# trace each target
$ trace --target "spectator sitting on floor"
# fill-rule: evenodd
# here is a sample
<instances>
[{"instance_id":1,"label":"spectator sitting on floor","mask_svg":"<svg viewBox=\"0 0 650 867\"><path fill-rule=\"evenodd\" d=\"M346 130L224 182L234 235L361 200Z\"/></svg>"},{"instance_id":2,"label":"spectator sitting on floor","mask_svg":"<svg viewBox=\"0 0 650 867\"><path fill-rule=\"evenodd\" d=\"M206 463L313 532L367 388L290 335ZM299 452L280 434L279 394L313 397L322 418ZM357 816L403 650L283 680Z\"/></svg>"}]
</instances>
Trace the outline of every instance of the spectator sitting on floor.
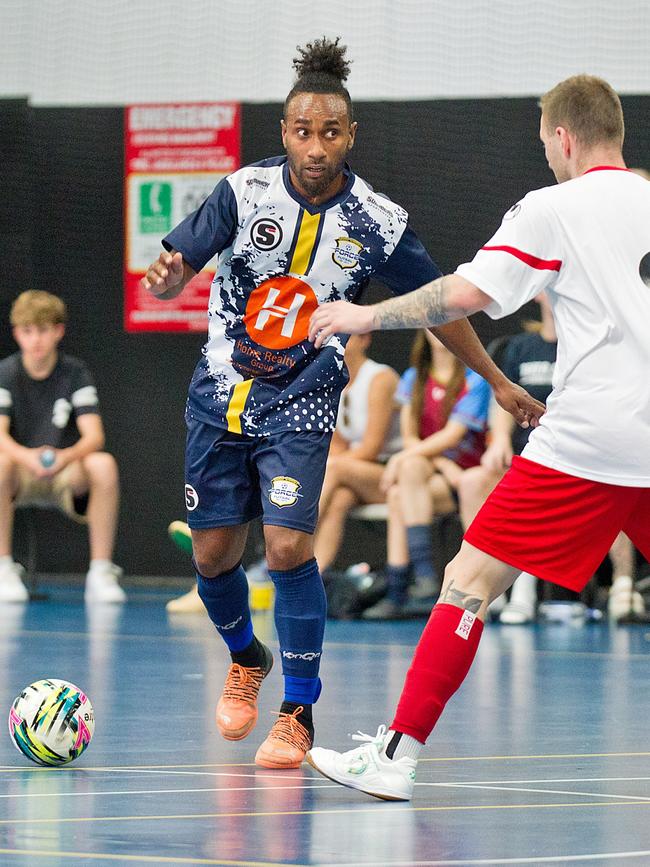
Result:
<instances>
[{"instance_id":1,"label":"spectator sitting on floor","mask_svg":"<svg viewBox=\"0 0 650 867\"><path fill-rule=\"evenodd\" d=\"M371 341L371 335L352 335L346 345L345 360L350 379L342 393L339 405L336 428L333 434L319 506L319 517L315 538L315 556L323 574L334 561L340 548L347 516L350 510L357 505L385 502L385 495L379 486L386 462L399 448L399 423L395 393L399 378L392 368L368 358L367 351Z\"/></svg>"},{"instance_id":2,"label":"spectator sitting on floor","mask_svg":"<svg viewBox=\"0 0 650 867\"><path fill-rule=\"evenodd\" d=\"M24 570L12 557L12 535L15 506L48 505L59 508L75 521L89 525L90 565L86 578L85 595L86 602L123 602L125 595L117 580L122 572L112 561L118 513L119 493L118 469L114 458L103 450L104 432L95 385L90 372L82 361L59 351L59 344L65 333L66 307L61 299L45 291L25 291L13 302L10 315L14 338L20 350L0 362L0 602L20 602L28 600L28 592L23 582Z\"/></svg>"},{"instance_id":3,"label":"spectator sitting on floor","mask_svg":"<svg viewBox=\"0 0 650 867\"><path fill-rule=\"evenodd\" d=\"M440 589L440 580L433 563L433 542L432 525L434 517L457 511L456 491L460 480L468 468L478 465L485 446L485 435L491 391L486 381L460 361L428 330L417 334L412 351L411 366L402 377L396 396L402 405L401 418L403 449L388 461L381 482L389 507L387 546L388 552L386 572L388 587L387 596L363 613L364 619L387 619L430 610Z\"/></svg>"},{"instance_id":4,"label":"spectator sitting on floor","mask_svg":"<svg viewBox=\"0 0 650 867\"><path fill-rule=\"evenodd\" d=\"M502 367L506 375L524 388L538 400L545 403L551 394L557 347L557 336L551 307L546 294L542 292L535 299L540 308L541 322L526 323L524 332L509 339L504 355ZM491 420L489 445L482 457L480 465L467 471L460 481L458 489L460 514L463 527L467 528L488 496L510 466L512 456L520 454L527 442L530 431L510 423L511 417L495 405ZM638 614L644 609L640 594L633 592L631 577L634 557L632 542L621 532L610 550L613 572L613 582L610 594L609 613L616 620L634 609ZM509 601L504 604L497 599L490 610L500 610L501 623L519 625L535 620L537 601L537 578L522 572L513 585ZM550 600L579 603L579 593L554 585L549 585Z\"/></svg>"}]
</instances>

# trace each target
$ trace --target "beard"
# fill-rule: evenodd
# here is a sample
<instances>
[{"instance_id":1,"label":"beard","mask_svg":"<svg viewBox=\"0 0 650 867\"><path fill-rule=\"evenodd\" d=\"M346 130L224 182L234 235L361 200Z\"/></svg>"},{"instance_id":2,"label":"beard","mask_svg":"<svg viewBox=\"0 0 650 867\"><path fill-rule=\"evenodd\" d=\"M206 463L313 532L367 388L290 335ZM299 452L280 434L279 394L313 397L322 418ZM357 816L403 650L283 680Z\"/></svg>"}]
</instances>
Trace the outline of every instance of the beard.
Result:
<instances>
[{"instance_id":1,"label":"beard","mask_svg":"<svg viewBox=\"0 0 650 867\"><path fill-rule=\"evenodd\" d=\"M316 197L322 195L342 172L346 161L342 158L338 163L331 165L325 165L321 174L317 177L311 177L307 172L305 167L298 167L293 160L289 158L289 165L293 173L298 180L302 188L311 196Z\"/></svg>"}]
</instances>

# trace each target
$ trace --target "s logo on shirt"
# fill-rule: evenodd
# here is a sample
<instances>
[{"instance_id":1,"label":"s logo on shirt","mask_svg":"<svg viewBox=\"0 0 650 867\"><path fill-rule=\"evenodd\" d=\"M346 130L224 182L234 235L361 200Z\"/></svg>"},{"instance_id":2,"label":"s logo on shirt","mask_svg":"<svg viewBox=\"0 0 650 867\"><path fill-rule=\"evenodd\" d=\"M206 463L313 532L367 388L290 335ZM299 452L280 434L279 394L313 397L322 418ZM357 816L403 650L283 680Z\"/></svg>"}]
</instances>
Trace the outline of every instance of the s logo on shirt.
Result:
<instances>
[{"instance_id":1,"label":"s logo on shirt","mask_svg":"<svg viewBox=\"0 0 650 867\"><path fill-rule=\"evenodd\" d=\"M281 243L283 236L282 228L278 222L269 218L258 219L251 227L250 235L253 245L258 249L264 251L269 251L274 249Z\"/></svg>"}]
</instances>

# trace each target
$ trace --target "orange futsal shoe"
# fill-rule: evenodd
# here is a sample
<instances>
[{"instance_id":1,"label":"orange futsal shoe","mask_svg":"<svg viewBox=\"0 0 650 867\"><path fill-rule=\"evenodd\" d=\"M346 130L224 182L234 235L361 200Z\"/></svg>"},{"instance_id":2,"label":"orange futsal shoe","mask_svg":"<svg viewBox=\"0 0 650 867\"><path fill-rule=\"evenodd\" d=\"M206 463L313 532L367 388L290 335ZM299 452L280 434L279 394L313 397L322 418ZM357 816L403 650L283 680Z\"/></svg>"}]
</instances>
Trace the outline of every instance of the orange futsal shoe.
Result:
<instances>
[{"instance_id":1,"label":"orange futsal shoe","mask_svg":"<svg viewBox=\"0 0 650 867\"><path fill-rule=\"evenodd\" d=\"M297 718L304 708L299 706L291 713L280 713L267 738L257 751L254 762L259 766L271 769L286 769L299 768L304 759L306 754L312 747L312 739L307 729Z\"/></svg>"},{"instance_id":2,"label":"orange futsal shoe","mask_svg":"<svg viewBox=\"0 0 650 867\"><path fill-rule=\"evenodd\" d=\"M273 657L270 650L261 644L265 654L265 665L261 667L245 667L235 663L230 666L222 694L216 707L216 721L219 732L227 740L240 740L246 737L254 727L258 719L257 698L262 682L273 666Z\"/></svg>"}]
</instances>

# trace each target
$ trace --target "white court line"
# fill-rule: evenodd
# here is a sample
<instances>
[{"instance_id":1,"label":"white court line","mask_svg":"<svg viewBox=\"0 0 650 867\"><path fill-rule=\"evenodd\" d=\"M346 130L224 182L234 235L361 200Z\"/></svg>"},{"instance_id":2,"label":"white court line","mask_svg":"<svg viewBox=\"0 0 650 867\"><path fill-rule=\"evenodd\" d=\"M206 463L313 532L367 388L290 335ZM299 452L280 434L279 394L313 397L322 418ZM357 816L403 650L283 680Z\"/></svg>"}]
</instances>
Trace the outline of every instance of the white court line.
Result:
<instances>
[{"instance_id":1,"label":"white court line","mask_svg":"<svg viewBox=\"0 0 650 867\"><path fill-rule=\"evenodd\" d=\"M562 864L585 861L623 859L650 856L650 850L638 851L594 853L576 855L546 856L515 858L466 859L458 860L434 860L363 862L361 867L444 867L454 865L493 865L518 864L541 864L558 863ZM319 867L360 867L359 861L343 863L339 862L325 863L319 863Z\"/></svg>"},{"instance_id":2,"label":"white court line","mask_svg":"<svg viewBox=\"0 0 650 867\"><path fill-rule=\"evenodd\" d=\"M65 792L23 793L0 794L0 799L8 799L13 800L21 798L33 799L40 798L93 797L102 795L113 796L172 794L203 793L253 791L263 793L277 791L299 790L333 788L338 788L338 784L327 783L323 782L307 786L260 787L256 786L236 787L228 786L205 788L171 789L155 790L129 790L97 791L92 789L81 792Z\"/></svg>"},{"instance_id":3,"label":"white court line","mask_svg":"<svg viewBox=\"0 0 650 867\"><path fill-rule=\"evenodd\" d=\"M640 777L605 777L595 778L591 777L561 778L539 778L518 780L516 779L494 780L463 781L447 783L443 782L429 783L422 783L425 785L436 785L443 786L447 785L462 786L501 785L529 784L534 783L559 783L582 782L613 782L646 781L650 780L650 776L644 776Z\"/></svg>"},{"instance_id":4,"label":"white court line","mask_svg":"<svg viewBox=\"0 0 650 867\"><path fill-rule=\"evenodd\" d=\"M626 795L618 795L607 793L599 793L548 789L544 789L510 786L484 785L472 785L460 784L416 783L416 785L423 786L437 786L457 788L479 789L493 791L505 791L548 794L555 794L568 795L582 797L591 797L612 799L650 802L650 797Z\"/></svg>"}]
</instances>

